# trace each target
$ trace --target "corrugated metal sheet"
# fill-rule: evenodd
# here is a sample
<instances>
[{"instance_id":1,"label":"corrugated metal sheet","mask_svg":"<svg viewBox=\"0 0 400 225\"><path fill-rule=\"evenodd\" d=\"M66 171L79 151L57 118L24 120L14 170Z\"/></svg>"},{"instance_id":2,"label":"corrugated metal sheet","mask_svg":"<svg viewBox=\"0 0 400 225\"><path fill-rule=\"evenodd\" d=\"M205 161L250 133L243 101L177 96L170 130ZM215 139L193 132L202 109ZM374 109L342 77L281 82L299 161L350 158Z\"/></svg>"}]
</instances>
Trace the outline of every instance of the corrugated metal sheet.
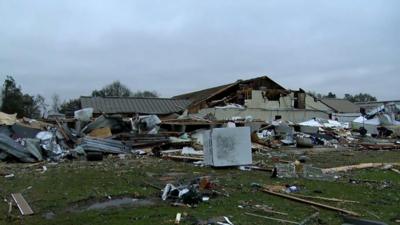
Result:
<instances>
[{"instance_id":1,"label":"corrugated metal sheet","mask_svg":"<svg viewBox=\"0 0 400 225\"><path fill-rule=\"evenodd\" d=\"M190 105L191 101L189 100L172 99L164 98L146 98L124 97L81 97L80 99L82 108L90 107L94 109L94 113L105 113L114 114L118 113L125 114L129 113L152 114L163 115L168 114L175 113L183 111Z\"/></svg>"}]
</instances>

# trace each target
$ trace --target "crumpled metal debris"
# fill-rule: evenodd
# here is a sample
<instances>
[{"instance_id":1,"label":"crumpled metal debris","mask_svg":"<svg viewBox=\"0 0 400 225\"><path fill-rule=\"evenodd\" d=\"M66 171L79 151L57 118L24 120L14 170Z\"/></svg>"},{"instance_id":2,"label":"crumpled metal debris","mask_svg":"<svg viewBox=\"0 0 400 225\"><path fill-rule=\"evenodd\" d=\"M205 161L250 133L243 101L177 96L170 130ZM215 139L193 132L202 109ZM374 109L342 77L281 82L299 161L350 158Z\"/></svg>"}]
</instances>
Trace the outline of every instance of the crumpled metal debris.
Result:
<instances>
[{"instance_id":1,"label":"crumpled metal debris","mask_svg":"<svg viewBox=\"0 0 400 225\"><path fill-rule=\"evenodd\" d=\"M42 161L43 159L43 157L41 151L40 144L40 140L36 139L25 139L24 142L26 150L30 152L38 161Z\"/></svg>"},{"instance_id":2,"label":"crumpled metal debris","mask_svg":"<svg viewBox=\"0 0 400 225\"><path fill-rule=\"evenodd\" d=\"M22 145L16 142L16 141L9 137L5 135L0 133L0 150L8 154L13 156L23 162L27 162L31 163L37 161L29 151Z\"/></svg>"},{"instance_id":3,"label":"crumpled metal debris","mask_svg":"<svg viewBox=\"0 0 400 225\"><path fill-rule=\"evenodd\" d=\"M120 141L116 140L105 139L101 139L91 138L87 137L83 138L81 143L82 144L78 145L86 151L93 151L106 153L115 154L129 154L131 149Z\"/></svg>"},{"instance_id":4,"label":"crumpled metal debris","mask_svg":"<svg viewBox=\"0 0 400 225\"><path fill-rule=\"evenodd\" d=\"M45 150L48 157L53 161L58 161L62 158L67 154L67 151L63 150L61 146L57 143L57 131L56 129L52 129L49 131L43 131L38 133L36 137L36 138L40 140L40 146Z\"/></svg>"}]
</instances>

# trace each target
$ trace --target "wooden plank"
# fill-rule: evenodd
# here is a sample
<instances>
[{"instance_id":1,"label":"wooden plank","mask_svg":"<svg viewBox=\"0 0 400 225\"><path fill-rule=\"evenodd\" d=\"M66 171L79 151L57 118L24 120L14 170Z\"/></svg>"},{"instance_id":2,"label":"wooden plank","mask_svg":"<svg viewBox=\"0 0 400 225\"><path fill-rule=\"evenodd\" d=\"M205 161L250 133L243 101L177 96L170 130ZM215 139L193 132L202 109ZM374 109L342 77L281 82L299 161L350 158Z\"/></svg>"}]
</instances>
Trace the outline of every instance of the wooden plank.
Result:
<instances>
[{"instance_id":1,"label":"wooden plank","mask_svg":"<svg viewBox=\"0 0 400 225\"><path fill-rule=\"evenodd\" d=\"M179 156L171 156L165 155L167 156L163 156L163 158L172 159L172 160L191 161L201 161L205 158L201 157L195 157Z\"/></svg>"},{"instance_id":2,"label":"wooden plank","mask_svg":"<svg viewBox=\"0 0 400 225\"><path fill-rule=\"evenodd\" d=\"M21 193L13 193L11 195L13 199L17 205L22 215L32 215L34 213L33 211L22 195Z\"/></svg>"},{"instance_id":3,"label":"wooden plank","mask_svg":"<svg viewBox=\"0 0 400 225\"><path fill-rule=\"evenodd\" d=\"M338 199L336 198L330 198L315 196L309 196L298 194L290 194L293 196L303 198L310 199L314 199L328 201L334 202L349 203L355 203L359 204L361 202L349 200Z\"/></svg>"},{"instance_id":4,"label":"wooden plank","mask_svg":"<svg viewBox=\"0 0 400 225\"><path fill-rule=\"evenodd\" d=\"M322 208L327 209L333 211L341 212L349 215L358 217L361 216L357 213L350 211L323 204L303 199L289 195L275 192L265 189L262 190L262 191L269 194L281 197L295 201L311 205Z\"/></svg>"},{"instance_id":5,"label":"wooden plank","mask_svg":"<svg viewBox=\"0 0 400 225\"><path fill-rule=\"evenodd\" d=\"M356 169L360 169L377 168L382 167L386 165L389 165L398 166L400 163L395 162L397 163L364 163L356 165L344 166L332 168L324 169L322 169L322 172L325 173L344 172L345 172Z\"/></svg>"},{"instance_id":6,"label":"wooden plank","mask_svg":"<svg viewBox=\"0 0 400 225\"><path fill-rule=\"evenodd\" d=\"M400 171L394 168L391 168L391 172L392 171L396 173L400 174Z\"/></svg>"}]
</instances>

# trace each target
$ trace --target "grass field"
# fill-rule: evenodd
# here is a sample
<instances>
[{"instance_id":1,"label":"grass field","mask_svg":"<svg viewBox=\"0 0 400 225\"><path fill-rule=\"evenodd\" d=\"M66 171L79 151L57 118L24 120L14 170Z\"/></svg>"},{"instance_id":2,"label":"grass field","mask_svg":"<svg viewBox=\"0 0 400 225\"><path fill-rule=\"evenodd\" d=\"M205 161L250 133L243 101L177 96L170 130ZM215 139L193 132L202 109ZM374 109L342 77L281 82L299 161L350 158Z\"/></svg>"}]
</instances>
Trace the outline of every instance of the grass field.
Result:
<instances>
[{"instance_id":1,"label":"grass field","mask_svg":"<svg viewBox=\"0 0 400 225\"><path fill-rule=\"evenodd\" d=\"M152 157L130 158L122 160L117 157L107 157L103 162L74 161L60 163L56 165L46 164L48 171L41 173L42 165L30 166L23 164L0 164L1 174L15 173L15 178L0 178L0 192L3 198L10 199L10 194L20 192L34 209L35 215L21 217L18 209L14 207L11 214L7 215L8 205L5 201L0 204L0 224L53 224L57 225L70 224L78 225L83 224L174 224L175 215L179 212L183 214L182 224L192 224L199 220L204 220L215 217L226 216L235 224L283 224L278 222L244 215L247 212L299 222L317 211L308 205L295 202L263 193L251 186L252 182L267 185L281 185L290 184L299 186L301 190L300 194L358 201L361 203L335 203L318 200L318 202L354 211L361 214L365 218L384 221L389 224L397 224L395 220L400 218L400 175L389 170L367 169L344 173L339 180L332 182L301 179L284 179L270 178L270 173L261 171L242 171L236 168L215 169L206 167L197 167L187 162L177 162ZM222 195L211 198L209 202L200 203L196 208L172 207L168 201L164 202L160 200L160 191L148 184L162 187L167 183L184 183L200 176L211 176L220 192L228 193L229 197ZM400 162L400 153L388 151L362 151L357 152L321 151L315 150L307 153L311 164L323 168L369 162ZM111 208L100 210L85 210L91 203L106 201L109 197L113 198L122 197L131 197L145 200L151 204ZM341 216L337 213L321 209L318 224L341 224ZM288 216L270 214L249 208L239 208L243 204L256 205L268 205L278 211L288 213ZM357 179L378 181L355 184L348 183L349 179ZM264 160L267 164L270 160L265 156L255 154L255 161ZM291 160L296 158L295 153L291 153L282 159Z\"/></svg>"}]
</instances>

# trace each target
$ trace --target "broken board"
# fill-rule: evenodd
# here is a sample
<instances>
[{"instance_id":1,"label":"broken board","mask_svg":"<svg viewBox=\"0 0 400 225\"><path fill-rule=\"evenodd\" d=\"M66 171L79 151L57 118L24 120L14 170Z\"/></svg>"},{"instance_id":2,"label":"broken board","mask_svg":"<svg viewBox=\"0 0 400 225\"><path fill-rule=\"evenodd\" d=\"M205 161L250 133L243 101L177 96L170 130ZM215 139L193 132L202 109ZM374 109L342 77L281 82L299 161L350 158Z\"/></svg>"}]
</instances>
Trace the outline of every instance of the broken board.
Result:
<instances>
[{"instance_id":1,"label":"broken board","mask_svg":"<svg viewBox=\"0 0 400 225\"><path fill-rule=\"evenodd\" d=\"M32 215L34 213L33 211L22 195L21 193L13 193L11 195L13 199L17 205L22 215Z\"/></svg>"}]
</instances>

